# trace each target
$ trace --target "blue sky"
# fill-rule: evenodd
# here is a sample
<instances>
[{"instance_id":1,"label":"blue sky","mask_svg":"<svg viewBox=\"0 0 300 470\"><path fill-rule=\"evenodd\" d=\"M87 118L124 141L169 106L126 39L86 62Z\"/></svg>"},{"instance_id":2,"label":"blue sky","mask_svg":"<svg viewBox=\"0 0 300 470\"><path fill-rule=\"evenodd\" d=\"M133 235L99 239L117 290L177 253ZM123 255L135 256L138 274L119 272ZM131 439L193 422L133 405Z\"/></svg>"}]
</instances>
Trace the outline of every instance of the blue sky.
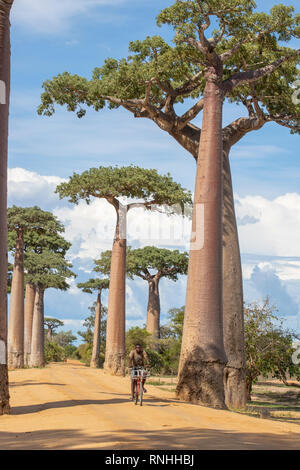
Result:
<instances>
[{"instance_id":1,"label":"blue sky","mask_svg":"<svg viewBox=\"0 0 300 470\"><path fill-rule=\"evenodd\" d=\"M86 117L80 120L73 114L61 109L51 118L41 117L36 114L43 81L65 71L89 77L94 67L102 64L107 56L119 58L127 55L128 44L131 40L142 39L147 35L159 34L171 39L172 33L168 28L157 28L155 22L156 13L172 2L162 0L57 0L18 0L13 8L12 21L12 81L9 156L9 203L27 206L37 204L45 209L54 211L67 226L66 235L74 243L70 254L80 282L91 276L92 260L101 250L110 248L113 232L114 213L103 201L88 210L84 204L74 208L64 201L59 201L53 193L56 185L75 171L79 172L93 166L117 164L122 165L132 164L156 168L162 173L170 172L175 180L193 191L195 164L191 156L166 134L156 128L152 122L134 118L124 110L95 112L89 109ZM290 326L300 330L300 191L299 136L290 135L289 130L274 124L268 124L260 131L249 134L233 148L231 160L243 264L245 296L246 301L258 300L268 294ZM49 290L46 294L46 316L55 316L66 321L66 328L77 331L93 300L91 295L80 293L73 282L69 292L65 293ZM147 298L147 286L140 280L128 282L127 297L127 326L144 323ZM185 301L185 278L181 278L177 284L163 280L161 286L161 295L163 322L169 308L182 306ZM141 224L129 230L129 241L136 246L147 244L147 236L138 237L145 222L145 214L138 210L131 223ZM224 112L224 125L245 114L244 109L226 104ZM185 249L187 238L176 243L164 241L161 245ZM265 0L257 2L265 11L273 5L273 1ZM297 5L296 0L290 0L287 4Z\"/></svg>"}]
</instances>

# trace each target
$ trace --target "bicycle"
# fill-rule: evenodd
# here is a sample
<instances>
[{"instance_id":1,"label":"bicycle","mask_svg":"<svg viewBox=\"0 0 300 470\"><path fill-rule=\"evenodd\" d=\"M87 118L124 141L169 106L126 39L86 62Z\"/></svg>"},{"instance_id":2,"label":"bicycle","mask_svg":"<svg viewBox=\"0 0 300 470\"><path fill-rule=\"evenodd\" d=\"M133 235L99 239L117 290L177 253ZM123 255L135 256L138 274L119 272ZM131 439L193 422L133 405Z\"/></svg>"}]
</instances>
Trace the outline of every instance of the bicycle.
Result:
<instances>
[{"instance_id":1,"label":"bicycle","mask_svg":"<svg viewBox=\"0 0 300 470\"><path fill-rule=\"evenodd\" d=\"M142 367L135 367L130 369L130 371L131 379L134 380L134 402L136 406L139 400L140 406L142 406L143 402L143 391L142 380L145 379L150 376L150 370L146 370Z\"/></svg>"}]
</instances>

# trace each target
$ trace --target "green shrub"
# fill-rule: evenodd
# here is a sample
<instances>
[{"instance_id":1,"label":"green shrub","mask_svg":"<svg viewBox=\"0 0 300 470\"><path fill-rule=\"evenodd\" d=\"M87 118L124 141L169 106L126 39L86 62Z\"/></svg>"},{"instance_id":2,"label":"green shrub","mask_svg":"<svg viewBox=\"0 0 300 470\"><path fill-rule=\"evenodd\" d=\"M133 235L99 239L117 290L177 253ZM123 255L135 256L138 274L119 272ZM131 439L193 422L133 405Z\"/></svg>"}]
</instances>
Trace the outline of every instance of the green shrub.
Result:
<instances>
[{"instance_id":1,"label":"green shrub","mask_svg":"<svg viewBox=\"0 0 300 470\"><path fill-rule=\"evenodd\" d=\"M60 362L65 361L67 356L66 352L63 347L59 345L54 341L45 340L45 349L44 347L45 354L45 361L46 363L53 362Z\"/></svg>"}]
</instances>

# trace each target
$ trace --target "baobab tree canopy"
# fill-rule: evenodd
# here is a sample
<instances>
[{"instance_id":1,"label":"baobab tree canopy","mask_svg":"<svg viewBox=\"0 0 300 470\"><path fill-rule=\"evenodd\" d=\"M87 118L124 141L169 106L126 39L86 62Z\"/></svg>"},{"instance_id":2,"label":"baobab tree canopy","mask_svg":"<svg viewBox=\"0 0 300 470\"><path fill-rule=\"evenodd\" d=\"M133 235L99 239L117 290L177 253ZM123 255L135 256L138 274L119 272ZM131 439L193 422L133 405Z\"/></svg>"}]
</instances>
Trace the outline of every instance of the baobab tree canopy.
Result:
<instances>
[{"instance_id":1,"label":"baobab tree canopy","mask_svg":"<svg viewBox=\"0 0 300 470\"><path fill-rule=\"evenodd\" d=\"M143 200L143 204L145 208L156 205L166 204L170 205L191 203L191 193L187 190L183 189L180 184L174 182L169 174L164 176L158 174L157 170L151 169L145 169L133 166L123 167L111 167L106 167L92 168L80 174L74 173L68 182L59 184L55 192L59 193L60 198L67 197L70 202L77 204L80 199L84 199L88 204L91 197L104 198L112 203L116 202L116 198L121 197L125 197Z\"/></svg>"},{"instance_id":2,"label":"baobab tree canopy","mask_svg":"<svg viewBox=\"0 0 300 470\"><path fill-rule=\"evenodd\" d=\"M20 228L24 233L24 251L26 252L31 250L37 253L41 253L45 249L65 255L71 244L64 239L60 233L64 233L65 229L62 223L50 212L44 211L37 206L26 208L14 206L8 209L8 247L10 251L14 251L16 244L16 233Z\"/></svg>"},{"instance_id":3,"label":"baobab tree canopy","mask_svg":"<svg viewBox=\"0 0 300 470\"><path fill-rule=\"evenodd\" d=\"M183 274L187 274L188 262L188 252L181 253L179 250L172 250L151 246L147 246L143 248L133 250L128 247L127 256L127 270L129 277L138 276L146 280L151 279L154 270L156 276L165 277L174 281L178 280L178 275Z\"/></svg>"},{"instance_id":4,"label":"baobab tree canopy","mask_svg":"<svg viewBox=\"0 0 300 470\"><path fill-rule=\"evenodd\" d=\"M172 250L150 246L145 246L147 247L132 250L131 247L127 247L126 262L126 270L128 277L138 276L145 279L152 276L151 271L153 271L161 277L166 277L175 281L178 279L178 275L183 274L181 275L187 274L188 262L188 253L177 250ZM110 273L111 254L111 250L102 251L100 258L94 261L95 265L94 271L107 275Z\"/></svg>"},{"instance_id":5,"label":"baobab tree canopy","mask_svg":"<svg viewBox=\"0 0 300 470\"><path fill-rule=\"evenodd\" d=\"M191 0L192 1L177 1L170 7L162 11L158 17L158 24L170 24L175 30L174 45L171 45L160 36L148 37L144 40L133 41L129 45L129 56L120 60L107 58L103 66L94 68L92 80L65 72L52 79L44 82L44 92L41 98L42 102L38 110L39 114L52 115L55 111L55 103L67 106L68 111L77 112L78 117L84 116L87 107L93 107L97 112L108 105L110 109L123 107L138 117L144 117L152 120L164 130L175 136L188 129L192 135L195 130L189 124L203 108L202 94L205 86L205 72L208 64L204 52L208 50L212 57L218 55L223 65L223 81L224 93L229 100L244 104L248 110L252 109L255 114L256 103L260 100L266 122L274 120L293 129L299 129L299 113L291 98L294 91L291 85L298 77L299 52L283 46L283 43L299 36L299 15L295 15L293 7L281 5L274 6L269 14L255 11L255 2L249 1L216 0L216 2ZM179 116L175 115L174 105L187 99L191 98L197 101L190 109ZM203 33L207 31L212 36L207 39ZM195 38L201 33L200 41Z\"/></svg>"},{"instance_id":6,"label":"baobab tree canopy","mask_svg":"<svg viewBox=\"0 0 300 470\"><path fill-rule=\"evenodd\" d=\"M78 288L82 289L83 292L88 293L93 293L93 291L95 291L109 288L109 279L100 279L92 278L87 281L83 283L78 283L77 286Z\"/></svg>"},{"instance_id":7,"label":"baobab tree canopy","mask_svg":"<svg viewBox=\"0 0 300 470\"><path fill-rule=\"evenodd\" d=\"M26 272L25 276L26 282L30 282L35 285L41 287L42 289L53 288L66 291L69 287L69 283L65 280L76 276L71 270L72 264L67 261L59 254L48 251L44 251L39 254L32 252L28 253L26 261Z\"/></svg>"},{"instance_id":8,"label":"baobab tree canopy","mask_svg":"<svg viewBox=\"0 0 300 470\"><path fill-rule=\"evenodd\" d=\"M51 331L51 335L54 331L54 330L61 326L64 326L64 322L60 320L55 318L45 317L44 320L44 325Z\"/></svg>"}]
</instances>

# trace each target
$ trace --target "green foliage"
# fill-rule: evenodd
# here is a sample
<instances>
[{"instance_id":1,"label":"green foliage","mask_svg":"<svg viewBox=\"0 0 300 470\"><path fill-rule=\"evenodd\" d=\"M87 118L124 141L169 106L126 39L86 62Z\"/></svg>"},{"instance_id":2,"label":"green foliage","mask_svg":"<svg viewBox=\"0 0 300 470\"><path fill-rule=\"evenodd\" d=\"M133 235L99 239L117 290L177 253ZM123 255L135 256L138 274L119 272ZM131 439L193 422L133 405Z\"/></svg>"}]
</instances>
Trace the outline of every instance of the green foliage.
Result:
<instances>
[{"instance_id":1,"label":"green foliage","mask_svg":"<svg viewBox=\"0 0 300 470\"><path fill-rule=\"evenodd\" d=\"M92 168L80 174L74 173L68 182L58 185L56 191L61 199L67 197L70 202L77 204L81 198L89 204L92 197L104 198L113 203L116 198L123 197L142 199L145 204L145 209L153 205L160 205L165 204L170 205L191 203L191 195L190 191L183 189L178 183L174 182L169 174L163 176L158 174L157 170L153 169L145 169L134 166L122 167L109 167Z\"/></svg>"},{"instance_id":2,"label":"green foliage","mask_svg":"<svg viewBox=\"0 0 300 470\"><path fill-rule=\"evenodd\" d=\"M186 252L182 253L177 250L171 250L159 248L152 246L148 246L143 248L133 250L129 247L127 248L126 265L127 276L132 279L135 275L149 280L154 270L161 277L166 277L174 281L178 280L178 275L182 274L187 274L188 262L188 253ZM111 253L111 249L103 252L98 260L94 260L95 266L94 271L102 273L104 275L110 275Z\"/></svg>"},{"instance_id":3,"label":"green foliage","mask_svg":"<svg viewBox=\"0 0 300 470\"><path fill-rule=\"evenodd\" d=\"M65 349L54 341L48 341L46 338L45 343L45 349L44 347L45 355L45 361L46 363L53 362L61 362L66 360L67 356Z\"/></svg>"},{"instance_id":4,"label":"green foliage","mask_svg":"<svg viewBox=\"0 0 300 470\"><path fill-rule=\"evenodd\" d=\"M184 307L176 308L170 309L168 313L169 321L167 325L161 326L160 337L161 335L160 346L161 352L163 359L163 372L169 374L177 375L178 369L180 356L182 336L184 316Z\"/></svg>"},{"instance_id":5,"label":"green foliage","mask_svg":"<svg viewBox=\"0 0 300 470\"><path fill-rule=\"evenodd\" d=\"M98 291L104 289L108 289L109 287L109 279L90 278L87 282L82 283L78 283L77 286L78 288L82 289L83 292L88 293L93 293L93 291Z\"/></svg>"},{"instance_id":6,"label":"green foliage","mask_svg":"<svg viewBox=\"0 0 300 470\"><path fill-rule=\"evenodd\" d=\"M126 333L126 352L127 356L129 355L130 351L134 349L136 344L140 344L142 348L146 350L149 344L150 339L151 335L146 329L142 328L136 326L129 329Z\"/></svg>"},{"instance_id":7,"label":"green foliage","mask_svg":"<svg viewBox=\"0 0 300 470\"><path fill-rule=\"evenodd\" d=\"M150 365L152 374L158 374L163 370L164 366L164 362L163 358L161 354L155 350L148 348L147 347L146 351Z\"/></svg>"},{"instance_id":8,"label":"green foliage","mask_svg":"<svg viewBox=\"0 0 300 470\"><path fill-rule=\"evenodd\" d=\"M154 269L159 275L159 277L166 277L174 281L178 281L178 275L182 274L187 274L189 256L187 252L182 253L177 250L171 250L149 246L142 248L133 250L128 247L126 262L127 264L126 268L129 277L138 276L146 279L152 274L150 274Z\"/></svg>"},{"instance_id":9,"label":"green foliage","mask_svg":"<svg viewBox=\"0 0 300 470\"><path fill-rule=\"evenodd\" d=\"M100 273L103 275L110 276L111 261L111 257L112 251L110 250L105 250L107 251L102 251L99 259L95 260L94 261L95 266L93 270L96 272Z\"/></svg>"},{"instance_id":10,"label":"green foliage","mask_svg":"<svg viewBox=\"0 0 300 470\"><path fill-rule=\"evenodd\" d=\"M71 332L73 331L70 330L66 331L61 331L59 332L54 334L54 338L55 342L64 348L66 348L70 346L73 346L73 342L78 338Z\"/></svg>"},{"instance_id":11,"label":"green foliage","mask_svg":"<svg viewBox=\"0 0 300 470\"><path fill-rule=\"evenodd\" d=\"M90 364L92 353L92 344L86 343L82 343L84 344L79 345L75 352L73 353L73 357L76 359L80 360L82 362L86 365L89 366Z\"/></svg>"},{"instance_id":12,"label":"green foliage","mask_svg":"<svg viewBox=\"0 0 300 470\"><path fill-rule=\"evenodd\" d=\"M282 64L276 71L270 72L254 84L244 83L227 93L228 100L244 104L254 114L254 103L257 99L266 114L280 124L289 126L293 132L299 132L299 106L292 103L293 85L298 76L299 53L283 44L300 36L300 15L294 13L294 8L280 4L273 7L269 14L256 11L254 0L177 0L169 7L164 9L157 17L158 25L167 24L175 29L174 45L170 45L160 36L147 37L143 40L132 41L129 45L129 57L118 60L109 57L101 67L95 67L91 80L65 72L43 83L44 90L38 112L49 116L55 112L55 104L67 106L68 111L77 112L79 117L85 116L86 107L93 107L97 112L107 105L112 109L122 106L138 117L146 117L152 120L165 130L170 131L166 122L174 118L175 128L177 123L173 105L190 98L197 99L203 94L205 83L205 73L208 64L202 47L208 48L212 57L226 53L233 49L233 53L224 59L223 81L241 72L260 69L282 57L289 57L289 61ZM160 119L164 118L165 125L161 126Z\"/></svg>"},{"instance_id":13,"label":"green foliage","mask_svg":"<svg viewBox=\"0 0 300 470\"><path fill-rule=\"evenodd\" d=\"M151 334L144 328L136 327L131 327L126 333L126 356L128 359L130 351L134 349L136 344L140 344L142 348L146 351L151 368L152 373L158 373L162 370L163 364L163 359L161 355L154 349L158 345L153 343L153 339Z\"/></svg>"},{"instance_id":14,"label":"green foliage","mask_svg":"<svg viewBox=\"0 0 300 470\"><path fill-rule=\"evenodd\" d=\"M25 276L26 282L31 282L35 285L38 285L44 289L51 288L59 289L64 291L68 289L69 285L66 280L72 277L76 277L76 274L71 271L72 264L65 260L61 254L46 250L41 253L30 252L27 254L26 267L26 274Z\"/></svg>"},{"instance_id":15,"label":"green foliage","mask_svg":"<svg viewBox=\"0 0 300 470\"><path fill-rule=\"evenodd\" d=\"M63 326L64 325L63 321L62 321L58 319L47 317L45 317L44 320L44 325L51 331L51 335L59 326Z\"/></svg>"},{"instance_id":16,"label":"green foliage","mask_svg":"<svg viewBox=\"0 0 300 470\"><path fill-rule=\"evenodd\" d=\"M78 335L83 339L84 343L79 346L73 355L73 357L82 361L87 365L89 365L91 359L93 343L94 327L97 302L94 302L90 308L89 306L90 314L85 320L83 324L84 330L78 331ZM100 367L103 365L105 356L106 336L106 326L107 322L106 318L107 314L107 308L102 305L101 308L101 317L100 340L100 352L99 356L100 362Z\"/></svg>"},{"instance_id":17,"label":"green foliage","mask_svg":"<svg viewBox=\"0 0 300 470\"><path fill-rule=\"evenodd\" d=\"M283 321L277 316L275 307L270 305L268 297L261 306L256 303L251 304L245 308L245 331L246 353L246 370L248 390L249 395L251 394L252 386L258 379L260 375L266 377L269 375L286 383L287 376L295 377L300 381L300 366L292 363L292 356L295 350L293 346L293 340L298 337L293 333L283 327Z\"/></svg>"},{"instance_id":18,"label":"green foliage","mask_svg":"<svg viewBox=\"0 0 300 470\"><path fill-rule=\"evenodd\" d=\"M44 211L37 206L24 208L22 207L13 206L7 210L8 228L8 248L10 252L15 250L17 233L20 229L24 235L24 252L33 251L40 254L45 249L47 249L65 255L66 251L70 248L71 244L64 239L60 234L64 232L64 227L54 215L50 212Z\"/></svg>"},{"instance_id":19,"label":"green foliage","mask_svg":"<svg viewBox=\"0 0 300 470\"><path fill-rule=\"evenodd\" d=\"M77 338L73 335L71 331L62 331L53 334L53 335L50 341L46 336L45 339L45 358L46 362L58 362L65 361L68 357L72 357L77 348L72 344ZM51 326L56 325L56 327L64 325L59 320L53 319L45 318L45 324ZM56 323L59 322L59 325Z\"/></svg>"}]
</instances>

